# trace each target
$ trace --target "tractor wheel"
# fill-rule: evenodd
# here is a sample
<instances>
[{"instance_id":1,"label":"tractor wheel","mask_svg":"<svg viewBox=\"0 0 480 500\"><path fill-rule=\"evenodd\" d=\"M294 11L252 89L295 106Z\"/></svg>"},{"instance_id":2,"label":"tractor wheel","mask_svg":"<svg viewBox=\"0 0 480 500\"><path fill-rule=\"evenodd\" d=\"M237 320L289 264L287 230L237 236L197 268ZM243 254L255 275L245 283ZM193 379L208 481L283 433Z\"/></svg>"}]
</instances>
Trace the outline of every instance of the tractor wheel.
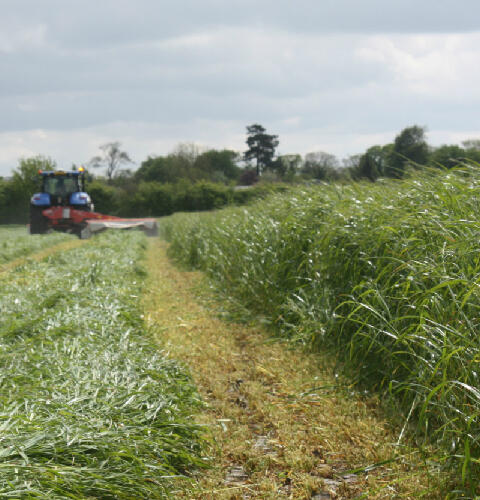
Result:
<instances>
[{"instance_id":1,"label":"tractor wheel","mask_svg":"<svg viewBox=\"0 0 480 500\"><path fill-rule=\"evenodd\" d=\"M42 207L30 206L30 234L42 234L46 233L48 228L46 219L41 212L47 207Z\"/></svg>"}]
</instances>

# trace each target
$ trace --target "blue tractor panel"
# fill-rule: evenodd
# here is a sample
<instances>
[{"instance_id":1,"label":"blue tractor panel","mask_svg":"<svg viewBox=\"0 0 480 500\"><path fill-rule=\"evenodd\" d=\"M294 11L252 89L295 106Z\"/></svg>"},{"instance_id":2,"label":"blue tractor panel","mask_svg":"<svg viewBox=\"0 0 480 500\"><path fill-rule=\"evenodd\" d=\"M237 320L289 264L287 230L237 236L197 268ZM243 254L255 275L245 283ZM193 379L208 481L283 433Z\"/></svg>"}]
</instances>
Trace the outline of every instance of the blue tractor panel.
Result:
<instances>
[{"instance_id":1,"label":"blue tractor panel","mask_svg":"<svg viewBox=\"0 0 480 500\"><path fill-rule=\"evenodd\" d=\"M50 206L51 202L50 194L46 193L36 193L32 196L31 201L32 205L41 207L44 206Z\"/></svg>"},{"instance_id":2,"label":"blue tractor panel","mask_svg":"<svg viewBox=\"0 0 480 500\"><path fill-rule=\"evenodd\" d=\"M73 205L83 205L88 206L91 202L90 196L87 193L83 192L75 192L71 194L70 199L70 204Z\"/></svg>"}]
</instances>

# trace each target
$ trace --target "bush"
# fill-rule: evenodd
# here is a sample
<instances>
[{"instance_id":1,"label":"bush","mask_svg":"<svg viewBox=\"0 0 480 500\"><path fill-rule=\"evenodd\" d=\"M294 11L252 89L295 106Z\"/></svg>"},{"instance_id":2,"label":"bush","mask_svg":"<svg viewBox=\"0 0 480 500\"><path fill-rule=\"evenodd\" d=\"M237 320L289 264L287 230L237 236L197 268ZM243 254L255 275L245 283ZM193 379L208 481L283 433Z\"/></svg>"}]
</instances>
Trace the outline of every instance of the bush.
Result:
<instances>
[{"instance_id":1,"label":"bush","mask_svg":"<svg viewBox=\"0 0 480 500\"><path fill-rule=\"evenodd\" d=\"M115 188L97 180L87 185L86 189L90 196L95 206L95 211L101 213L114 215L118 213L120 207L119 200L121 191L117 188Z\"/></svg>"}]
</instances>

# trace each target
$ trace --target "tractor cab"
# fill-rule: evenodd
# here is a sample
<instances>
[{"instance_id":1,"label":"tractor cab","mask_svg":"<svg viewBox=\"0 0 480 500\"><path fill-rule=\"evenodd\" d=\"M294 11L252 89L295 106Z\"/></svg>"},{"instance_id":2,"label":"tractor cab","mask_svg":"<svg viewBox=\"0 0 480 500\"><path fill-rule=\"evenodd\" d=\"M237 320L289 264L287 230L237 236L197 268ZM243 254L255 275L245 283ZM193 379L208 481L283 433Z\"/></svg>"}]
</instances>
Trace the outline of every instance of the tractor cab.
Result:
<instances>
[{"instance_id":1,"label":"tractor cab","mask_svg":"<svg viewBox=\"0 0 480 500\"><path fill-rule=\"evenodd\" d=\"M47 175L44 173L43 175L41 192L51 195L49 196L65 197L74 193L77 192L83 191L79 184L79 176L66 173L63 175L55 174L57 175Z\"/></svg>"},{"instance_id":2,"label":"tractor cab","mask_svg":"<svg viewBox=\"0 0 480 500\"><path fill-rule=\"evenodd\" d=\"M35 193L31 199L31 207L40 207L43 209L54 206L70 206L74 208L86 210L92 210L93 208L90 197L85 191L85 170L81 166L78 171L38 171L41 178L41 189L39 193Z\"/></svg>"}]
</instances>

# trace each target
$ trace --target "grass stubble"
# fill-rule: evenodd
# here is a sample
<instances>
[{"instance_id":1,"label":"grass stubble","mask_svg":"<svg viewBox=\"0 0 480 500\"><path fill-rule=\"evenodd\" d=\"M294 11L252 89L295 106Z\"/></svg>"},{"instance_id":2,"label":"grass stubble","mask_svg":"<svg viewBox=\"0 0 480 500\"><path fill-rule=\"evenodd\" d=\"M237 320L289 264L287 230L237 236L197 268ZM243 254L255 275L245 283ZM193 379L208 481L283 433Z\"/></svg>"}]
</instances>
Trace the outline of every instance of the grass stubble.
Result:
<instances>
[{"instance_id":1,"label":"grass stubble","mask_svg":"<svg viewBox=\"0 0 480 500\"><path fill-rule=\"evenodd\" d=\"M207 406L198 417L198 422L210 428L214 439L209 451L211 468L196 475L193 482L184 483L175 494L180 498L240 499L247 498L311 498L316 495L321 498L439 498L439 478L424 464L424 456L417 449L406 444L395 446L396 435L378 410L379 406L375 397L363 398L341 383L333 373L332 359L327 356L302 352L283 343L273 342L264 329L255 326L223 321L218 314L218 302L209 300L210 292L205 293L206 281L201 273L178 270L166 257L166 243L155 242L150 245L147 261L150 287L144 299L146 320L161 345L173 358L182 360L189 369Z\"/></svg>"}]
</instances>

